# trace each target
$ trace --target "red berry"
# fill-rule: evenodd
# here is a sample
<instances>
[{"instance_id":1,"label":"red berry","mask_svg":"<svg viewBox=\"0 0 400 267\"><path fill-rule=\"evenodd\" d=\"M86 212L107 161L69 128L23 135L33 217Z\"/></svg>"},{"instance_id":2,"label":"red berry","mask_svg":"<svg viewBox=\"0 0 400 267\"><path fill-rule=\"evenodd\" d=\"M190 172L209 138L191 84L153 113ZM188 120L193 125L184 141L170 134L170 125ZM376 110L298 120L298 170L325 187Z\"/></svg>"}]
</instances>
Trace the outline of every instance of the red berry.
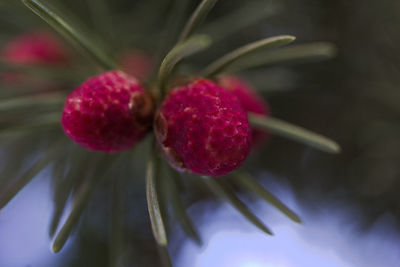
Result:
<instances>
[{"instance_id":1,"label":"red berry","mask_svg":"<svg viewBox=\"0 0 400 267\"><path fill-rule=\"evenodd\" d=\"M268 103L259 95L255 91L247 82L240 78L235 76L223 76L219 78L219 84L223 87L228 90L236 96L240 101L242 105L246 111L267 116L271 115L270 114L270 109ZM261 141L266 139L269 135L262 131L254 130L253 133L253 143L257 143Z\"/></svg>"},{"instance_id":2,"label":"red berry","mask_svg":"<svg viewBox=\"0 0 400 267\"><path fill-rule=\"evenodd\" d=\"M129 52L122 53L119 58L119 62L122 67L127 73L136 77L140 80L142 81L146 79L149 75L153 67L153 60L146 54L142 52L138 51L127 51Z\"/></svg>"},{"instance_id":3,"label":"red berry","mask_svg":"<svg viewBox=\"0 0 400 267\"><path fill-rule=\"evenodd\" d=\"M37 31L39 32L31 32L20 35L16 37L6 44L2 51L2 58L10 63L19 64L56 65L59 64L64 64L67 62L68 56L64 46L59 41L59 40L49 33Z\"/></svg>"},{"instance_id":4,"label":"red berry","mask_svg":"<svg viewBox=\"0 0 400 267\"><path fill-rule=\"evenodd\" d=\"M70 138L85 148L91 150L109 152L117 152L129 149L133 146L146 134L150 127L153 113L153 103L150 96L146 93L136 79L128 75L121 71L111 71L95 77L90 78L76 89L67 97L61 120L62 125L65 132Z\"/></svg>"},{"instance_id":5,"label":"red berry","mask_svg":"<svg viewBox=\"0 0 400 267\"><path fill-rule=\"evenodd\" d=\"M187 85L176 89L167 96L155 118L155 130L157 138L167 158L175 168L198 174L212 176L220 176L228 173L239 167L245 160L249 152L251 140L251 132L246 113L235 96L213 82L201 78Z\"/></svg>"}]
</instances>

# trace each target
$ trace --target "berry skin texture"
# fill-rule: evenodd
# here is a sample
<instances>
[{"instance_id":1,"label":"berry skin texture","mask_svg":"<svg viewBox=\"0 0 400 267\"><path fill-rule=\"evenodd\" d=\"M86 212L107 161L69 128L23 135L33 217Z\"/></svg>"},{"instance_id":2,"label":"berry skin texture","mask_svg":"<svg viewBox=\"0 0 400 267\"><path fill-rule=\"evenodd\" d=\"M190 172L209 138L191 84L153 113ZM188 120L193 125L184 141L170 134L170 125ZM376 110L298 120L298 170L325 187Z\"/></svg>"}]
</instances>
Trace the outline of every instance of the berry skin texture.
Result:
<instances>
[{"instance_id":1,"label":"berry skin texture","mask_svg":"<svg viewBox=\"0 0 400 267\"><path fill-rule=\"evenodd\" d=\"M246 113L235 96L215 83L204 79L198 79L185 86L173 90L166 98L156 115L154 126L157 139L164 153L172 166L181 171L187 171L197 174L216 177L224 175L238 168L244 161L249 153L251 141L251 132Z\"/></svg>"},{"instance_id":2,"label":"berry skin texture","mask_svg":"<svg viewBox=\"0 0 400 267\"><path fill-rule=\"evenodd\" d=\"M5 45L2 50L2 58L7 61L14 64L35 65L61 65L68 62L68 53L60 41L50 33L38 31L33 31L17 36Z\"/></svg>"},{"instance_id":3,"label":"berry skin texture","mask_svg":"<svg viewBox=\"0 0 400 267\"><path fill-rule=\"evenodd\" d=\"M237 97L241 103L246 112L250 112L266 116L270 116L270 109L268 103L260 96L256 93L252 86L242 79L238 77L234 76L221 76L218 81L220 85L229 91ZM256 144L269 138L269 134L262 131L254 130L253 133L253 143Z\"/></svg>"},{"instance_id":4,"label":"berry skin texture","mask_svg":"<svg viewBox=\"0 0 400 267\"><path fill-rule=\"evenodd\" d=\"M61 122L63 129L67 136L80 145L88 150L99 151L110 153L123 151L132 148L137 142L141 140L148 131L151 125L153 113L153 102L151 98L143 89L136 79L128 75L121 71L111 71L89 79L69 94L66 101L62 116Z\"/></svg>"}]
</instances>

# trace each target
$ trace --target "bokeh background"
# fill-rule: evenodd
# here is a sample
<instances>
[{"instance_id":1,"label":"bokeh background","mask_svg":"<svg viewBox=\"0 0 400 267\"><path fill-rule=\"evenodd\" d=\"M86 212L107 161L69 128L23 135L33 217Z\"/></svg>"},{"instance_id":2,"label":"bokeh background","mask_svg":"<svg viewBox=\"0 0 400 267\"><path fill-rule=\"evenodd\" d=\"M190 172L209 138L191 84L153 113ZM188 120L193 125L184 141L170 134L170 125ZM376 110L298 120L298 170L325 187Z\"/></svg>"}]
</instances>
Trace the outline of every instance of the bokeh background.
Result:
<instances>
[{"instance_id":1,"label":"bokeh background","mask_svg":"<svg viewBox=\"0 0 400 267\"><path fill-rule=\"evenodd\" d=\"M264 236L225 203L213 199L200 188L193 187L184 194L191 206L189 210L204 240L200 248L185 237L172 218L170 225L172 241L169 249L175 266L398 266L400 241L399 227L400 217L400 138L400 92L398 86L400 75L400 2L395 0L345 0L329 1L307 0L220 0L199 31L210 34L215 42L209 49L185 62L185 70L192 72L219 56L243 44L273 35L290 34L297 37L296 43L328 41L337 46L337 56L327 61L263 67L240 73L269 101L273 115L330 137L342 145L343 153L332 156L278 137L272 137L268 144L256 151L243 166L299 214L305 222L301 225L295 225L252 196L243 194L243 198L275 232L275 237ZM56 255L50 253L47 229L52 210L51 186L49 180L49 169L46 169L5 208L0 211L0 267L29 266L108 266L108 232L107 187L101 188L96 192L73 237L62 252ZM121 52L132 49L148 53L156 62L160 54L160 47L170 48L179 30L199 1L189 0L59 0L50 2L90 35L100 39L99 44L117 56ZM120 190L126 197L126 246L121 253L121 266L160 266L147 215L144 185L144 160L133 163L137 168L128 186ZM0 4L0 46L14 36L33 29L51 29L19 2L3 0ZM95 65L71 48L70 52L77 64L61 81L65 91L71 90L87 77L99 72ZM6 137L2 137L2 147L7 143ZM51 77L52 83L57 83L57 78ZM40 79L50 79L44 74ZM10 86L2 84L5 91ZM136 153L141 156L140 146Z\"/></svg>"}]
</instances>

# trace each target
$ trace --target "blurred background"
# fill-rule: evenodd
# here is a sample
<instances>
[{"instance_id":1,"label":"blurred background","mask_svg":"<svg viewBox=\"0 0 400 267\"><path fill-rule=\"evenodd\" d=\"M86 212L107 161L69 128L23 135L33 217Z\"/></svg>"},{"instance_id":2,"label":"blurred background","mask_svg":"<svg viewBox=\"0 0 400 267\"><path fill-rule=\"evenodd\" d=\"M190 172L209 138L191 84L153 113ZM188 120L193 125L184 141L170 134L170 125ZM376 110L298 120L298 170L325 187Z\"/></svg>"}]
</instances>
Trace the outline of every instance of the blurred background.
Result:
<instances>
[{"instance_id":1,"label":"blurred background","mask_svg":"<svg viewBox=\"0 0 400 267\"><path fill-rule=\"evenodd\" d=\"M296 36L296 43L331 42L336 46L336 56L325 61L282 64L255 68L238 74L246 78L267 100L274 116L307 128L330 137L341 145L343 150L340 155L330 155L275 136L264 146L253 153L243 167L254 175L273 193L301 216L304 224L296 225L253 196L241 195L257 214L276 234L272 237L264 235L227 204L212 198L201 189L193 186L184 193L186 202L190 203L189 212L199 230L204 243L199 247L185 236L172 218L169 225L172 240L169 249L174 266L238 266L398 266L400 241L400 164L400 92L398 86L400 78L400 2L395 0L346 0L329 1L307 0L232 0L218 2L199 31L211 35L214 41L212 46L203 52L185 61L182 67L187 73L194 73L219 56L246 43L270 36L288 34ZM49 251L48 223L53 210L50 178L51 166L43 171L0 212L0 267L37 266L109 266L108 198L106 185L97 190L72 238L62 252L56 255ZM98 41L98 45L110 51L115 58L127 58L126 53L146 55L154 64L139 60L140 69L151 69L173 44L185 21L200 1L190 0L59 0L50 2L84 32ZM115 266L160 266L148 219L144 186L144 159L134 162L133 178L127 180L128 185L121 189L126 201L125 246L120 252L120 262ZM3 48L14 36L37 29L57 34L22 4L17 1L0 0L0 44ZM71 67L57 75L40 72L34 82L50 87L55 84L67 92L79 85L83 80L99 71L93 63L84 57L60 37L72 59ZM22 86L3 79L2 90L17 90ZM2 158L8 157L6 147L11 137L1 136ZM140 145L134 153L138 158L143 158Z\"/></svg>"}]
</instances>

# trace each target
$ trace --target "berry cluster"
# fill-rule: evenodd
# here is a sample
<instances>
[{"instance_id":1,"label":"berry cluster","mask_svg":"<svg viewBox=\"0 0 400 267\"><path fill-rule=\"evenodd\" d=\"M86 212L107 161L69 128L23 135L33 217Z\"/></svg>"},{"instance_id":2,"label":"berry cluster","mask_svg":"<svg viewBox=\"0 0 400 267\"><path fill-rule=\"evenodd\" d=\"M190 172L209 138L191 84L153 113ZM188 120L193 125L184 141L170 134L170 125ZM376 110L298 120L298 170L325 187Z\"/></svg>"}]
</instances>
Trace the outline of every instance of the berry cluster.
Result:
<instances>
[{"instance_id":1,"label":"berry cluster","mask_svg":"<svg viewBox=\"0 0 400 267\"><path fill-rule=\"evenodd\" d=\"M215 176L220 176L228 173L239 167L245 160L249 152L252 139L252 134L247 117L247 111L256 111L262 114L268 114L267 105L246 85L237 78L227 77L222 79L218 83L200 78L193 81L183 86L172 89L159 108L154 119L154 131L163 153L174 168L202 175ZM150 126L153 119L153 103L151 95L145 91L136 79L120 71L111 71L89 79L71 93L67 98L61 121L65 132L71 139L87 149L106 152L118 152L132 148L139 141L150 131Z\"/></svg>"},{"instance_id":2,"label":"berry cluster","mask_svg":"<svg viewBox=\"0 0 400 267\"><path fill-rule=\"evenodd\" d=\"M171 89L156 112L155 99L141 83L149 74L152 64L151 59L141 52L128 52L121 55L120 64L128 73L118 70L107 72L87 80L67 96L61 119L63 130L69 138L88 150L110 153L120 152L133 148L151 129L152 124L161 150L170 164L177 170L215 177L224 175L238 168L246 159L252 143L261 141L266 134L250 128L247 112L265 115L269 115L269 108L266 102L259 97L247 83L238 77L222 76L214 81L201 78L193 79L177 79L175 88ZM55 65L65 64L68 60L67 52L55 37L45 32L33 32L19 36L7 44L2 51L3 59L14 64Z\"/></svg>"},{"instance_id":3,"label":"berry cluster","mask_svg":"<svg viewBox=\"0 0 400 267\"><path fill-rule=\"evenodd\" d=\"M160 167L155 152L162 153L172 167L179 171L210 177L218 177L230 174L229 181L222 179L201 179L216 194L225 198L254 225L267 234L273 234L235 194L234 189L238 187L252 191L268 201L295 222L300 222L299 217L260 185L246 172L230 173L240 167L246 159L253 145L267 139L268 131L331 153L338 153L341 149L335 142L320 135L270 116L269 106L243 79L223 73L253 68L271 62L271 58L266 51L295 41L295 36L283 35L266 38L244 45L216 59L196 74L180 75L195 70L196 66L185 67L184 59L209 47L212 38L206 34L194 34L217 1L213 0L203 0L194 11L178 36L171 32L149 35L149 42L156 43L153 36L162 36L172 40L162 40L159 51L148 51L149 55L136 50L119 51L113 55L106 52L96 39L91 39L89 34L74 28L63 17L40 1L24 0L24 4L52 26L107 72L88 79L67 95L63 90L70 87L75 75L81 79L86 76L84 66L71 71L73 66L80 64L77 57L72 58L69 52L56 37L44 31L34 31L22 34L11 40L0 50L0 58L6 70L0 73L0 82L7 85L2 110L6 110L2 126L9 131L31 131L43 128L49 135L38 135L38 140L49 139L48 148L40 147L45 153L28 169L17 170L21 175L0 189L0 209L6 205L39 171L47 166L52 165L55 198L55 211L50 228L51 235L55 234L69 196L73 197L71 213L55 238L51 249L56 252L62 248L91 196L96 182L111 172L122 179L128 171L119 163L125 160L124 166L131 164L131 158L117 157L105 155L93 155L88 168L81 178L82 168L87 168L77 160L68 160L85 151L66 148L71 146L59 141L59 132L52 131L53 127L60 127L60 110L62 128L67 136L76 143L87 150L108 153L117 153L133 149L145 136L153 132L152 140L159 144L155 147L151 146L146 171L146 195L152 230L158 245L165 247L168 243L163 208L162 201L169 201L184 229L190 235L199 240L179 195L179 176L165 174L165 189L160 186ZM272 63L293 59L322 56L301 46L273 58ZM115 217L113 208L111 223L123 223L122 211L114 210L120 214ZM119 184L113 183L111 194L119 194ZM27 147L26 155L36 155L36 148ZM15 155L20 159L22 145L17 144ZM54 75L53 79L43 79L42 73ZM27 115L38 106L31 121ZM14 166L15 156L9 158L10 166ZM14 96L14 88L18 97L14 99L8 99L9 95ZM175 45L166 51L173 40ZM125 45L115 44L116 49ZM113 196L109 199L113 202L117 199ZM161 253L169 252L162 247ZM162 195L157 190L164 190Z\"/></svg>"}]
</instances>

